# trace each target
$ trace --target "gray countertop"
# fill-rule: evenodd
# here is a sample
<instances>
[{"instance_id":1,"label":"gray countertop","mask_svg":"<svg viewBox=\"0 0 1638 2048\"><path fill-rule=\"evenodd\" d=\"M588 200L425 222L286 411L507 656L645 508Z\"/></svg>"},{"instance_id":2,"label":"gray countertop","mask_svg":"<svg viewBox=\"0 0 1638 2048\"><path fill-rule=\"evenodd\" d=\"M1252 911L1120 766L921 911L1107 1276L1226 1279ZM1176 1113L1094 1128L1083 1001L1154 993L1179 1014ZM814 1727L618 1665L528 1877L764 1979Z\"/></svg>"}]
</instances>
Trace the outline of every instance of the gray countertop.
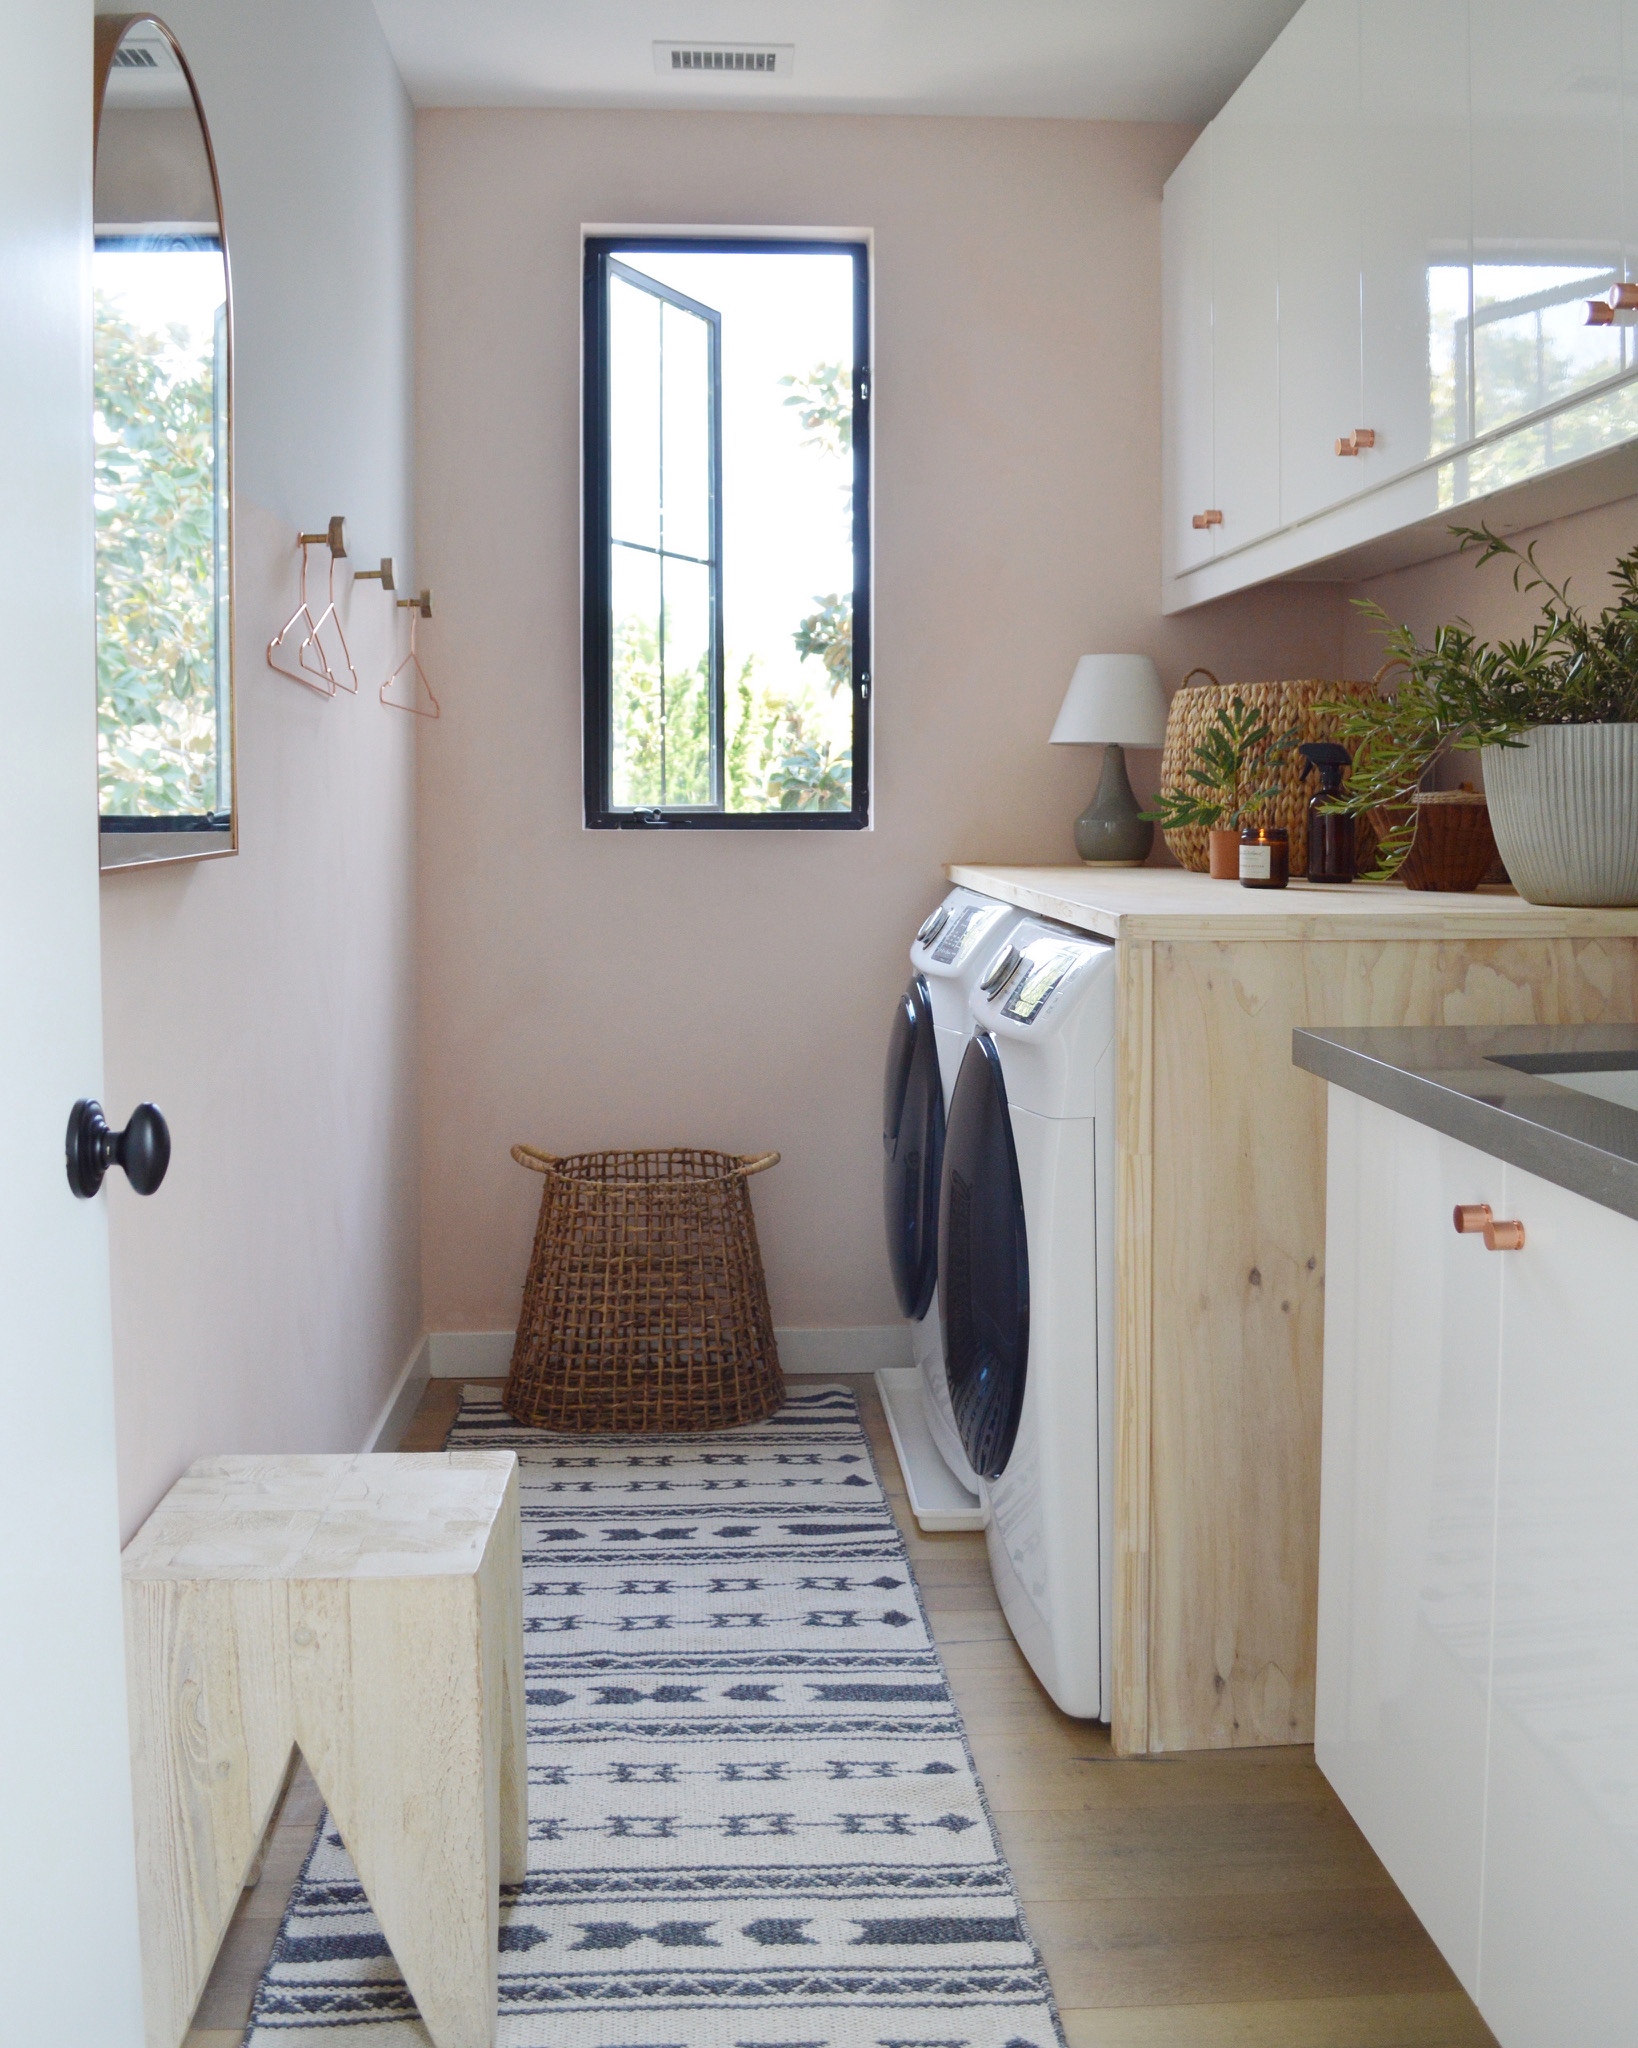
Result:
<instances>
[{"instance_id":1,"label":"gray countertop","mask_svg":"<svg viewBox=\"0 0 1638 2048\"><path fill-rule=\"evenodd\" d=\"M1638 1110L1588 1091L1608 1087L1638 1105L1638 1026L1587 1025L1566 1027L1297 1029L1293 1034L1293 1062L1319 1077L1622 1214L1638 1219Z\"/></svg>"}]
</instances>

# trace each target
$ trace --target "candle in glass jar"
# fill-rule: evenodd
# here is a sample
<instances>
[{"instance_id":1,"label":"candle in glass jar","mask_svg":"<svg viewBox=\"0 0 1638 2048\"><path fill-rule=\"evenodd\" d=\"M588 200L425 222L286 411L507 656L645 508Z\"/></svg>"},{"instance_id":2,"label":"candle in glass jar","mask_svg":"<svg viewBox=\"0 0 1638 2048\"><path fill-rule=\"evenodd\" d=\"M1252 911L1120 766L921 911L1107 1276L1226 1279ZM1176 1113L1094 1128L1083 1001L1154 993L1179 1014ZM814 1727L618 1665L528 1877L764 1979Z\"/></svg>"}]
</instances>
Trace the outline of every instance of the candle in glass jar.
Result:
<instances>
[{"instance_id":1,"label":"candle in glass jar","mask_svg":"<svg viewBox=\"0 0 1638 2048\"><path fill-rule=\"evenodd\" d=\"M1254 888L1285 888L1289 878L1289 843L1286 829L1278 826L1246 825L1241 830L1239 853L1239 879L1242 886Z\"/></svg>"}]
</instances>

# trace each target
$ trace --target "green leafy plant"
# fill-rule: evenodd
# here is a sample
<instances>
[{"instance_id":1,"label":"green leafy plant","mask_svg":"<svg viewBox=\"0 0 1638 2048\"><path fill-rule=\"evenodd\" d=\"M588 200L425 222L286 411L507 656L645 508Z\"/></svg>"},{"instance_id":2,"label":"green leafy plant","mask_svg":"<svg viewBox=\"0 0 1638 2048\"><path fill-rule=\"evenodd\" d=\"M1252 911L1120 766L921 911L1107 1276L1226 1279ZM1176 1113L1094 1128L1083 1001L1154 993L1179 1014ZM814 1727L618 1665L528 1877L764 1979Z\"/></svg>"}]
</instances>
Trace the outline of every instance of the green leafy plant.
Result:
<instances>
[{"instance_id":1,"label":"green leafy plant","mask_svg":"<svg viewBox=\"0 0 1638 2048\"><path fill-rule=\"evenodd\" d=\"M1537 563L1534 544L1522 552L1484 526L1452 528L1464 553L1474 551L1478 568L1500 557L1512 558L1514 587L1523 593L1543 592L1538 615L1527 635L1490 644L1463 619L1439 627L1427 646L1372 599L1355 601L1383 632L1387 666L1401 669L1401 679L1390 696L1321 707L1336 717L1339 735L1353 746L1354 760L1347 792L1333 809L1385 813L1373 880L1395 874L1410 849L1416 826L1412 798L1438 760L1449 751L1520 746L1529 731L1540 726L1638 722L1638 546L1619 557L1611 573L1617 601L1593 619L1571 600L1568 580L1556 584Z\"/></svg>"},{"instance_id":2,"label":"green leafy plant","mask_svg":"<svg viewBox=\"0 0 1638 2048\"><path fill-rule=\"evenodd\" d=\"M1236 694L1227 708L1219 707L1208 721L1191 754L1182 785L1161 791L1153 807L1141 814L1171 830L1194 826L1231 830L1281 789L1281 781L1263 782L1273 762L1289 748L1295 737L1295 727L1275 738L1265 719Z\"/></svg>"}]
</instances>

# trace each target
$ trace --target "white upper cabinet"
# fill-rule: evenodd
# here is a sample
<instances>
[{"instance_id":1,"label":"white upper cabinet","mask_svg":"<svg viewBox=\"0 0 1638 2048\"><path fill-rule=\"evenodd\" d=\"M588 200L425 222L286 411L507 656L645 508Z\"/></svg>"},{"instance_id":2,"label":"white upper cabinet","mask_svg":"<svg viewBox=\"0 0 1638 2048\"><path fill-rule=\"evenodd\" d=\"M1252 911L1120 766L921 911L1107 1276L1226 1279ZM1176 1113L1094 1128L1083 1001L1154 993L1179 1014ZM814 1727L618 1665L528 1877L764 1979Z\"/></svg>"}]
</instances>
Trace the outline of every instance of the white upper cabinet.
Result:
<instances>
[{"instance_id":1,"label":"white upper cabinet","mask_svg":"<svg viewBox=\"0 0 1638 2048\"><path fill-rule=\"evenodd\" d=\"M1212 127L1212 352L1215 471L1223 523L1215 534L1219 553L1262 537L1280 526L1280 236L1281 188L1278 140L1278 72L1271 52L1239 89Z\"/></svg>"},{"instance_id":2,"label":"white upper cabinet","mask_svg":"<svg viewBox=\"0 0 1638 2048\"><path fill-rule=\"evenodd\" d=\"M1622 0L1470 0L1473 197L1472 205L1474 428L1486 436L1619 373L1629 329L1622 325L1587 326L1587 299L1607 293L1622 269ZM1597 447L1596 423L1550 418L1475 454L1471 487L1479 492L1567 458L1564 434L1582 434L1575 454Z\"/></svg>"},{"instance_id":3,"label":"white upper cabinet","mask_svg":"<svg viewBox=\"0 0 1638 2048\"><path fill-rule=\"evenodd\" d=\"M1468 125L1468 0L1360 0L1361 190L1370 196L1362 217L1361 311L1364 402L1362 420L1377 436L1365 467L1374 480L1402 473L1471 439L1471 187Z\"/></svg>"},{"instance_id":4,"label":"white upper cabinet","mask_svg":"<svg viewBox=\"0 0 1638 2048\"><path fill-rule=\"evenodd\" d=\"M1276 44L1279 216L1279 328L1281 524L1304 520L1363 487L1369 462L1362 456L1338 456L1335 445L1362 425L1360 290L1361 214L1359 92L1359 0L1308 0Z\"/></svg>"},{"instance_id":5,"label":"white upper cabinet","mask_svg":"<svg viewBox=\"0 0 1638 2048\"><path fill-rule=\"evenodd\" d=\"M1494 518L1513 529L1638 492L1638 306L1589 325L1587 303L1638 277L1638 0L1307 0L1173 177L1163 207L1165 355L1164 608L1173 611L1273 577L1321 573L1345 580L1452 550L1451 522Z\"/></svg>"},{"instance_id":6,"label":"white upper cabinet","mask_svg":"<svg viewBox=\"0 0 1638 2048\"><path fill-rule=\"evenodd\" d=\"M1164 191L1162 392L1163 558L1165 576L1173 577L1212 559L1217 523L1206 516L1214 510L1212 218L1213 131L1207 130L1173 173Z\"/></svg>"}]
</instances>

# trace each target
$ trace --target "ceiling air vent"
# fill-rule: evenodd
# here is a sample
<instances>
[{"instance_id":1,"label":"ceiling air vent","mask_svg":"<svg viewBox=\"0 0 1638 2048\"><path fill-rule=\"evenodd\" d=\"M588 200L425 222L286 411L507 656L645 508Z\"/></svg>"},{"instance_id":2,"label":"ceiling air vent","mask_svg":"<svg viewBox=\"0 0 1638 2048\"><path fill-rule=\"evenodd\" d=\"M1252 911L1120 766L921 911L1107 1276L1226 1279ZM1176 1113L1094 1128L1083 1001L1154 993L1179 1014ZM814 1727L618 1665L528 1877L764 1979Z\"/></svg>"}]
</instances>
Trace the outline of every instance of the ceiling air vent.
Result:
<instances>
[{"instance_id":1,"label":"ceiling air vent","mask_svg":"<svg viewBox=\"0 0 1638 2048\"><path fill-rule=\"evenodd\" d=\"M663 75L682 76L790 77L795 50L792 44L737 45L709 43L654 42L653 47L655 70Z\"/></svg>"},{"instance_id":2,"label":"ceiling air vent","mask_svg":"<svg viewBox=\"0 0 1638 2048\"><path fill-rule=\"evenodd\" d=\"M120 68L159 69L157 57L151 48L128 39L115 48L112 58L113 67Z\"/></svg>"}]
</instances>

